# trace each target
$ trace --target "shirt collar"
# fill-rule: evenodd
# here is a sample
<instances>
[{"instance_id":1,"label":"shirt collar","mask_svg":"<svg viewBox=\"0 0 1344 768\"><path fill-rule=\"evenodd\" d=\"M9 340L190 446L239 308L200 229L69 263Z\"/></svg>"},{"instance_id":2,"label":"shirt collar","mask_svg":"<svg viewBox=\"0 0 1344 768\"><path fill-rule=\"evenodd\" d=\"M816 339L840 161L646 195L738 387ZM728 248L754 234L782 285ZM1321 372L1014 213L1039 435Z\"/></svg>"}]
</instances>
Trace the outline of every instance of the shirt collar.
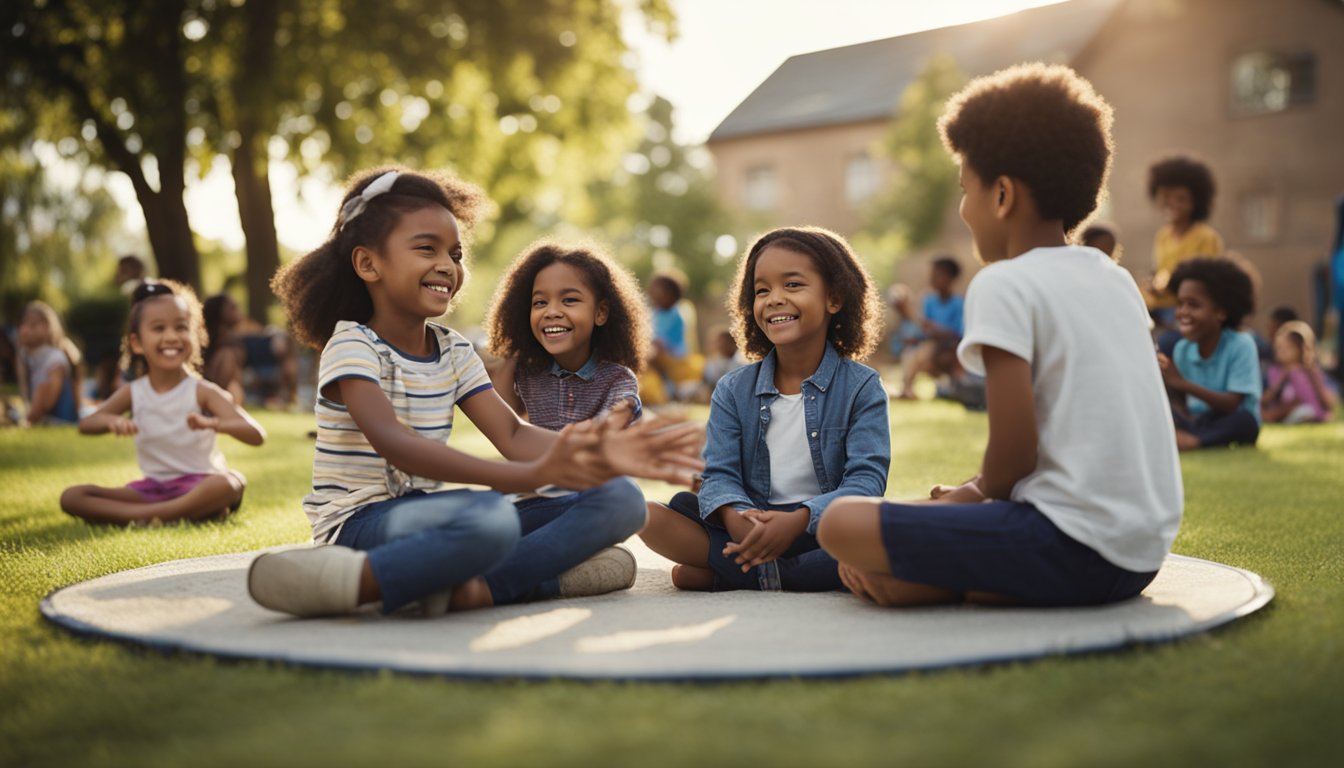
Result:
<instances>
[{"instance_id":1,"label":"shirt collar","mask_svg":"<svg viewBox=\"0 0 1344 768\"><path fill-rule=\"evenodd\" d=\"M827 340L822 360L816 371L802 383L811 384L824 393L830 385L839 364L840 359L838 353L831 343ZM759 396L779 394L773 382L776 365L776 351L772 348L762 361L758 375L755 394Z\"/></svg>"},{"instance_id":2,"label":"shirt collar","mask_svg":"<svg viewBox=\"0 0 1344 768\"><path fill-rule=\"evenodd\" d=\"M599 363L595 355L590 357L586 363L577 371L569 371L561 367L554 360L550 371L551 375L563 378L570 375L574 375L585 381L591 381L596 374Z\"/></svg>"}]
</instances>

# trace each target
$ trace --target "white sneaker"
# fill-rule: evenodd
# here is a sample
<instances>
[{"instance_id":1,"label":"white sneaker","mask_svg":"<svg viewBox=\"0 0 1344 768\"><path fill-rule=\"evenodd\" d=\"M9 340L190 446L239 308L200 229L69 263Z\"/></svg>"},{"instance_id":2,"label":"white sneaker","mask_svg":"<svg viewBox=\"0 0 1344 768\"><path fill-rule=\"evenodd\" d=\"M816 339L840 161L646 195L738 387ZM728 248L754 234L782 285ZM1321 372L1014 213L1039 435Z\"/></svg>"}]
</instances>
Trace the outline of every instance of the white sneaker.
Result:
<instances>
[{"instance_id":1,"label":"white sneaker","mask_svg":"<svg viewBox=\"0 0 1344 768\"><path fill-rule=\"evenodd\" d=\"M336 545L327 545L262 553L253 561L248 571L248 590L253 599L263 607L301 617L316 617L351 613L357 608L360 578L366 559L364 552Z\"/></svg>"},{"instance_id":2,"label":"white sneaker","mask_svg":"<svg viewBox=\"0 0 1344 768\"><path fill-rule=\"evenodd\" d=\"M627 549L619 546L612 546L602 550L582 563L559 575L560 597L577 597L599 595L632 587L635 581L637 569L634 557Z\"/></svg>"}]
</instances>

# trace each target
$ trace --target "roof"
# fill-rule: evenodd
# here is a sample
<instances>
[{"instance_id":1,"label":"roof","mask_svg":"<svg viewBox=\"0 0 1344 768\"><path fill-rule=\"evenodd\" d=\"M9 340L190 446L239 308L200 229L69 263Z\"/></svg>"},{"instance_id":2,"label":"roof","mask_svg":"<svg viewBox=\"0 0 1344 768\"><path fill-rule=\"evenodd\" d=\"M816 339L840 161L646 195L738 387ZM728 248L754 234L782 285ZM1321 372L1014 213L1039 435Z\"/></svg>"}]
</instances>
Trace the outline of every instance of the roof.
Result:
<instances>
[{"instance_id":1,"label":"roof","mask_svg":"<svg viewBox=\"0 0 1344 768\"><path fill-rule=\"evenodd\" d=\"M743 101L711 133L709 141L763 133L890 118L904 89L915 80L928 59L943 52L951 55L963 71L972 76L991 73L1010 65L1027 61L1072 62L1089 43L1121 0L1073 0L1064 3L1025 10L1006 16L790 57Z\"/></svg>"}]
</instances>

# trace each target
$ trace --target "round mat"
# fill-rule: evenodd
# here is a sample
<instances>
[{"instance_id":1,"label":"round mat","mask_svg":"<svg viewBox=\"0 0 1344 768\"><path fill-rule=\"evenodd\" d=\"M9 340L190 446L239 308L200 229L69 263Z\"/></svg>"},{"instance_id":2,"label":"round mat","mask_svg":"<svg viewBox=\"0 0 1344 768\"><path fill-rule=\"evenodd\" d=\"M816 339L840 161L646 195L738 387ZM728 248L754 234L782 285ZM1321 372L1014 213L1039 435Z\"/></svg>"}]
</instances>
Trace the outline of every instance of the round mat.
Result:
<instances>
[{"instance_id":1,"label":"round mat","mask_svg":"<svg viewBox=\"0 0 1344 768\"><path fill-rule=\"evenodd\" d=\"M326 667L374 669L465 677L499 677L676 680L858 675L976 664L1119 648L1131 644L1167 641L1222 625L1260 609L1272 599L1273 589L1256 574L1230 566L1177 555L1170 555L1154 582L1137 599L1101 608L1042 609L959 606L894 610L878 608L847 594L758 593L754 592L684 593L671 586L669 563L633 539L628 544L640 563L637 583L631 591L590 598L545 601L424 619L409 612L384 617L373 612L340 618L298 620L259 607L246 595L245 574L254 552L175 561L109 575L56 590L41 602L42 615L68 630L160 649Z\"/></svg>"}]
</instances>

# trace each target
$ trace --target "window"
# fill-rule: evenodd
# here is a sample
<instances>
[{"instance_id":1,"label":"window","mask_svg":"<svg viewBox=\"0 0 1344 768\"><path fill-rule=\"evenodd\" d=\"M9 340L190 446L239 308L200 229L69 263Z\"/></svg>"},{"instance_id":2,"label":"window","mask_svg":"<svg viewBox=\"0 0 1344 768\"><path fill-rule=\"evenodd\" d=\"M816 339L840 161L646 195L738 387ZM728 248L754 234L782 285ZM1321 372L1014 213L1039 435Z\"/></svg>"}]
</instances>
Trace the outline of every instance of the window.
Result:
<instances>
[{"instance_id":1,"label":"window","mask_svg":"<svg viewBox=\"0 0 1344 768\"><path fill-rule=\"evenodd\" d=\"M1235 114L1250 115L1278 112L1294 106L1312 103L1315 99L1316 77L1316 59L1311 52L1286 54L1259 51L1241 55L1233 61L1231 73L1232 85L1232 109Z\"/></svg>"},{"instance_id":2,"label":"window","mask_svg":"<svg viewBox=\"0 0 1344 768\"><path fill-rule=\"evenodd\" d=\"M778 201L778 193L775 172L773 166L757 166L746 170L743 199L746 208L753 211L771 211L776 208Z\"/></svg>"},{"instance_id":3,"label":"window","mask_svg":"<svg viewBox=\"0 0 1344 768\"><path fill-rule=\"evenodd\" d=\"M1278 196L1270 191L1258 190L1242 194L1240 201L1242 226L1245 237L1251 241L1261 243L1273 241L1278 237L1280 224Z\"/></svg>"},{"instance_id":4,"label":"window","mask_svg":"<svg viewBox=\"0 0 1344 768\"><path fill-rule=\"evenodd\" d=\"M867 202L877 191L877 164L866 154L850 155L849 160L845 165L845 198L851 206L858 206Z\"/></svg>"}]
</instances>

